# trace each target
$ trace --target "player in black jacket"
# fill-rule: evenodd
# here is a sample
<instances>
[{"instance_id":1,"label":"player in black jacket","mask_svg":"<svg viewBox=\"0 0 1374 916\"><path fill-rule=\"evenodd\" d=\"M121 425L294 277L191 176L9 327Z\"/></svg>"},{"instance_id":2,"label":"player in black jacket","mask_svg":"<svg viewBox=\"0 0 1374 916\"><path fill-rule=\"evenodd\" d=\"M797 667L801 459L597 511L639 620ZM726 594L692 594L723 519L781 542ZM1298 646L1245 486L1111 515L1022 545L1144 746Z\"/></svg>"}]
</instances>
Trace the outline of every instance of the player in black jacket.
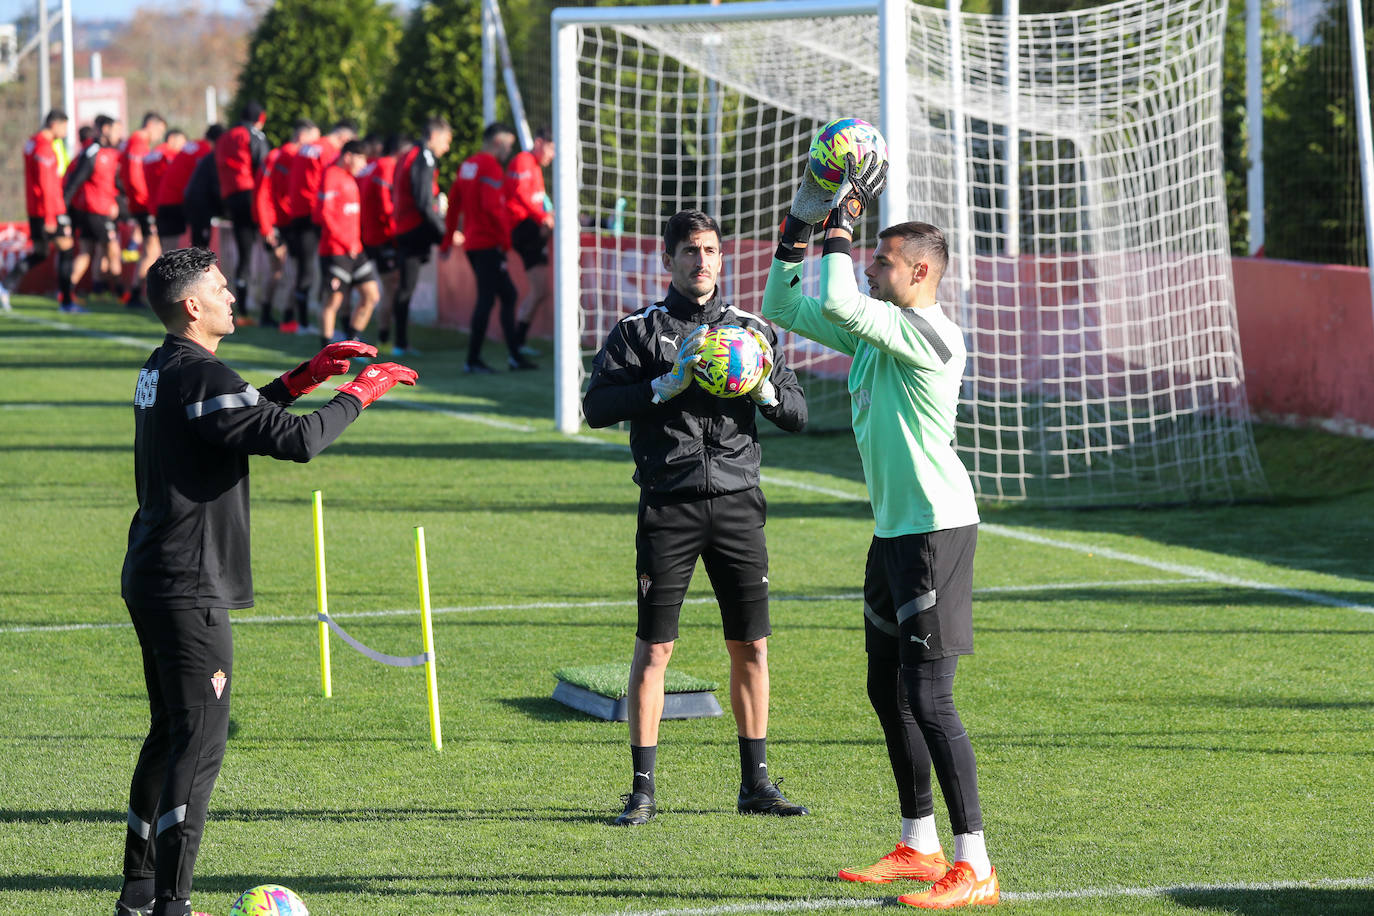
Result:
<instances>
[{"instance_id":1,"label":"player in black jacket","mask_svg":"<svg viewBox=\"0 0 1374 916\"><path fill-rule=\"evenodd\" d=\"M663 261L673 280L666 298L619 321L596 358L582 410L593 428L629 420L631 446L641 493L636 540L638 624L629 685L629 721L633 782L616 825L643 825L656 814L654 777L659 723L664 705L664 675L677 636L680 609L698 557L702 557L720 607L731 670L731 703L737 724L741 762L741 786L736 808L742 813L802 816L808 810L785 799L766 771L766 739L769 694L766 643L770 634L764 497L759 488L760 447L756 427L756 413L787 431L800 431L808 420L804 393L776 345L776 334L764 320L725 303L716 286L722 263L719 227L713 218L698 211L682 211L668 220ZM756 332L772 368L747 397L717 398L692 382L698 347L709 326L738 325Z\"/></svg>"},{"instance_id":2,"label":"player in black jacket","mask_svg":"<svg viewBox=\"0 0 1374 916\"><path fill-rule=\"evenodd\" d=\"M169 334L141 368L134 395L137 510L130 526L121 590L141 646L152 721L131 781L122 890L115 914L189 915L192 875L211 793L219 771L227 737L232 679L232 646L229 610L253 605L250 553L248 456L255 454L306 462L328 446L371 403L397 383L414 384L416 373L393 363L371 364L320 409L299 417L284 408L328 378L348 371L350 357L376 356L375 348L352 340L334 344L261 389L254 388L214 355L222 338L234 332L233 297L211 251L187 247L165 253L149 268L146 294Z\"/></svg>"}]
</instances>

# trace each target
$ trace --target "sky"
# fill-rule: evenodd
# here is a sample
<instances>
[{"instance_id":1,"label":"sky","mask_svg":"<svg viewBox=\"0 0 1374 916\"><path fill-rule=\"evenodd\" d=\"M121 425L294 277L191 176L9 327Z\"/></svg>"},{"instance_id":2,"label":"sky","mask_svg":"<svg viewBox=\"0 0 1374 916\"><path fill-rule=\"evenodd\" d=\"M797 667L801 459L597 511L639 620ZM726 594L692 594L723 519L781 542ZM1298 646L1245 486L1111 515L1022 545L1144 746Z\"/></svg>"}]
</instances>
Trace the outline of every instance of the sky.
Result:
<instances>
[{"instance_id":1,"label":"sky","mask_svg":"<svg viewBox=\"0 0 1374 916\"><path fill-rule=\"evenodd\" d=\"M118 18L128 18L138 7L158 7L168 9L176 8L185 5L171 0L71 0L74 20L85 18L95 19ZM24 13L36 10L36 0L0 0L0 22L9 22ZM201 7L208 11L235 14L243 12L247 9L241 0L201 0ZM59 0L50 0L52 7L57 7Z\"/></svg>"}]
</instances>

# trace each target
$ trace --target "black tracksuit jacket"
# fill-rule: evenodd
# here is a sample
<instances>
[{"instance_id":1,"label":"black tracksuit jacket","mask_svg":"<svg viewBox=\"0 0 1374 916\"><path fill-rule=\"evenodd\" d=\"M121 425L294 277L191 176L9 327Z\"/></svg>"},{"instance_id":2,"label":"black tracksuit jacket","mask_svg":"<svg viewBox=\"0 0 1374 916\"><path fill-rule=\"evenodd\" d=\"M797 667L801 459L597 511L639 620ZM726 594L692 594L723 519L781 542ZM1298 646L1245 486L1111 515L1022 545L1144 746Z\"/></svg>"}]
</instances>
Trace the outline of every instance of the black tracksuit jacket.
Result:
<instances>
[{"instance_id":1,"label":"black tracksuit jacket","mask_svg":"<svg viewBox=\"0 0 1374 916\"><path fill-rule=\"evenodd\" d=\"M794 372L786 366L774 329L763 319L725 303L718 292L702 306L670 287L666 299L623 318L610 333L594 361L591 379L583 400L583 413L592 428L630 421L630 444L636 467L634 478L645 496L675 500L695 499L734 493L759 485L760 451L756 422L757 412L785 431L800 432L808 419L804 394ZM760 330L774 349L771 377L779 404L762 408L747 396L727 399L713 396L695 383L665 403L653 405L652 380L672 370L683 339L701 325L736 325Z\"/></svg>"},{"instance_id":2,"label":"black tracksuit jacket","mask_svg":"<svg viewBox=\"0 0 1374 916\"><path fill-rule=\"evenodd\" d=\"M186 338L169 334L143 365L135 391L135 472L138 507L131 524L122 576L122 596L131 606L172 610L195 608L245 608L253 604L250 546L248 455L263 455L305 463L331 443L362 412L361 402L351 394L340 394L312 413L298 416L284 409L293 399L280 378L257 390L209 351Z\"/></svg>"}]
</instances>

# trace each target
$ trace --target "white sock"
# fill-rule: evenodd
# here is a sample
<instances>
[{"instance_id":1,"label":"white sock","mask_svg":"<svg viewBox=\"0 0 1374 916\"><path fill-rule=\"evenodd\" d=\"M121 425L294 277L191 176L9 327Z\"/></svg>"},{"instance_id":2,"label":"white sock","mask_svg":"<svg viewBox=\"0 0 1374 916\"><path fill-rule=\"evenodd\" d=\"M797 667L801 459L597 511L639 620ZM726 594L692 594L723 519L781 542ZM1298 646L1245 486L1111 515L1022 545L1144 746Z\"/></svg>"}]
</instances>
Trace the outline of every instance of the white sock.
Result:
<instances>
[{"instance_id":1,"label":"white sock","mask_svg":"<svg viewBox=\"0 0 1374 916\"><path fill-rule=\"evenodd\" d=\"M941 847L936 828L934 814L918 818L902 818L901 843L923 854L931 854L940 851Z\"/></svg>"},{"instance_id":2,"label":"white sock","mask_svg":"<svg viewBox=\"0 0 1374 916\"><path fill-rule=\"evenodd\" d=\"M981 881L987 879L991 873L991 866L986 850L983 831L955 835L955 862L967 862L973 869L976 878Z\"/></svg>"}]
</instances>

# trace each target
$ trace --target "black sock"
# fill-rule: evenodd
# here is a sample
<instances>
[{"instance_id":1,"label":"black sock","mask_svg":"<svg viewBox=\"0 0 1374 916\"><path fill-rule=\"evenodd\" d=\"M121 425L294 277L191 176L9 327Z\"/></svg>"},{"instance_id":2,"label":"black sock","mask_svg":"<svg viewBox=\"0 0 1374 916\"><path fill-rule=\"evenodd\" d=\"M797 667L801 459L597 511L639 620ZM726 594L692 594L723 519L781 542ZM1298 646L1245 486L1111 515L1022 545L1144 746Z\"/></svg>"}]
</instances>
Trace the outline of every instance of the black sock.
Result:
<instances>
[{"instance_id":1,"label":"black sock","mask_svg":"<svg viewBox=\"0 0 1374 916\"><path fill-rule=\"evenodd\" d=\"M126 878L119 899L130 908L135 909L143 907L153 899L155 888L153 878L131 879Z\"/></svg>"},{"instance_id":2,"label":"black sock","mask_svg":"<svg viewBox=\"0 0 1374 916\"><path fill-rule=\"evenodd\" d=\"M527 339L530 326L530 321L519 321L517 324L516 340L514 348L517 350L525 345Z\"/></svg>"},{"instance_id":3,"label":"black sock","mask_svg":"<svg viewBox=\"0 0 1374 916\"><path fill-rule=\"evenodd\" d=\"M330 338L322 334L320 338L322 348L328 346L331 342Z\"/></svg>"},{"instance_id":4,"label":"black sock","mask_svg":"<svg viewBox=\"0 0 1374 916\"><path fill-rule=\"evenodd\" d=\"M754 739L738 736L741 765L741 786L747 789L759 787L769 782L766 760L766 738Z\"/></svg>"},{"instance_id":5,"label":"black sock","mask_svg":"<svg viewBox=\"0 0 1374 916\"><path fill-rule=\"evenodd\" d=\"M632 765L634 773L632 788L632 792L645 794L652 798L655 792L654 775L657 746L631 746Z\"/></svg>"},{"instance_id":6,"label":"black sock","mask_svg":"<svg viewBox=\"0 0 1374 916\"><path fill-rule=\"evenodd\" d=\"M389 342L390 336L390 328L383 328L378 330L378 338L379 342L384 344Z\"/></svg>"}]
</instances>

